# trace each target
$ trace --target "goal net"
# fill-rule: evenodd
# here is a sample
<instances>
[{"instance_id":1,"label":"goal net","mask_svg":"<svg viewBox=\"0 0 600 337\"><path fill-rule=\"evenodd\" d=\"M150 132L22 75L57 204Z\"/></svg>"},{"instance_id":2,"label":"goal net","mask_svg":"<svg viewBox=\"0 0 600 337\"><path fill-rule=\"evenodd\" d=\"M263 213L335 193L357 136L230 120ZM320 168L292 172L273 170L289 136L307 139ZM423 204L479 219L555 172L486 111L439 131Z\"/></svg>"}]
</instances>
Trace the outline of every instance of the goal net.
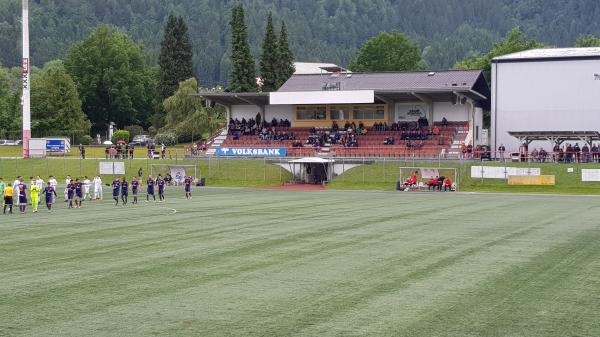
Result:
<instances>
[{"instance_id":1,"label":"goal net","mask_svg":"<svg viewBox=\"0 0 600 337\"><path fill-rule=\"evenodd\" d=\"M182 182L185 176L190 176L194 178L194 180L198 180L202 177L199 177L199 171L197 165L189 165L167 164L152 164L150 168L151 168L150 173L155 179L159 174L164 177L171 176L174 182L179 178Z\"/></svg>"},{"instance_id":2,"label":"goal net","mask_svg":"<svg viewBox=\"0 0 600 337\"><path fill-rule=\"evenodd\" d=\"M417 188L427 188L427 182L431 179L442 179L450 178L452 181L452 191L459 191L460 182L460 178L458 174L458 170L455 168L439 168L417 167L400 167L400 173L399 181L403 183L409 180L416 171L417 176L417 180L416 185Z\"/></svg>"}]
</instances>

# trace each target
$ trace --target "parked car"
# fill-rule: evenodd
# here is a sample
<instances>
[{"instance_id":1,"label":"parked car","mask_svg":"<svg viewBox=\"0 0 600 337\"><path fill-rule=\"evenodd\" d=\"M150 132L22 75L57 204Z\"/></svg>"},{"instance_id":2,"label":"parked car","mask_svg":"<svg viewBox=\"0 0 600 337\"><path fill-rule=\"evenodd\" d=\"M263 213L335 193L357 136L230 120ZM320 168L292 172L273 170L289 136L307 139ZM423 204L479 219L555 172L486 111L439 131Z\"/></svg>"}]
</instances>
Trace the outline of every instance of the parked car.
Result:
<instances>
[{"instance_id":1,"label":"parked car","mask_svg":"<svg viewBox=\"0 0 600 337\"><path fill-rule=\"evenodd\" d=\"M0 143L0 145L7 146L17 146L22 144L22 141L20 140L3 140L4 143Z\"/></svg>"},{"instance_id":2,"label":"parked car","mask_svg":"<svg viewBox=\"0 0 600 337\"><path fill-rule=\"evenodd\" d=\"M149 135L138 135L134 136L131 143L135 145L141 145L145 146L151 139Z\"/></svg>"},{"instance_id":3,"label":"parked car","mask_svg":"<svg viewBox=\"0 0 600 337\"><path fill-rule=\"evenodd\" d=\"M1 140L0 138L0 146L2 146L6 145L7 140L6 142L6 140Z\"/></svg>"}]
</instances>

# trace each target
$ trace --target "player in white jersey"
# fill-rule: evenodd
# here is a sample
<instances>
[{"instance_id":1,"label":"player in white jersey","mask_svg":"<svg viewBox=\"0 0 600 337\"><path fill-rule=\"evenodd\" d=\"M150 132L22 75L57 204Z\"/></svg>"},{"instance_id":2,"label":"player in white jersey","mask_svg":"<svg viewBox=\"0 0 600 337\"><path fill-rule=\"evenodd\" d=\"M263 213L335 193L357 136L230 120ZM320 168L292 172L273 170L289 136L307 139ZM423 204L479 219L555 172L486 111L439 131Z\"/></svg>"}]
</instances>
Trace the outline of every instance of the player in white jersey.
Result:
<instances>
[{"instance_id":1,"label":"player in white jersey","mask_svg":"<svg viewBox=\"0 0 600 337\"><path fill-rule=\"evenodd\" d=\"M53 195L51 196L52 200L51 199L52 203L55 203L56 201L57 196L56 193L58 183L56 179L52 175L48 177L48 182L53 189L54 191Z\"/></svg>"},{"instance_id":2,"label":"player in white jersey","mask_svg":"<svg viewBox=\"0 0 600 337\"><path fill-rule=\"evenodd\" d=\"M85 176L83 183L83 192L84 192L83 196L83 200L86 200L86 198L89 198L89 200L93 200L92 199L90 192L91 182L87 176Z\"/></svg>"},{"instance_id":3,"label":"player in white jersey","mask_svg":"<svg viewBox=\"0 0 600 337\"><path fill-rule=\"evenodd\" d=\"M102 181L99 175L95 176L93 180L94 188L94 200L101 200L103 199L102 186Z\"/></svg>"},{"instance_id":4,"label":"player in white jersey","mask_svg":"<svg viewBox=\"0 0 600 337\"><path fill-rule=\"evenodd\" d=\"M65 186L64 193L65 201L66 203L69 199L68 194L68 185L71 184L72 180L71 176L69 175L68 174L65 180Z\"/></svg>"}]
</instances>

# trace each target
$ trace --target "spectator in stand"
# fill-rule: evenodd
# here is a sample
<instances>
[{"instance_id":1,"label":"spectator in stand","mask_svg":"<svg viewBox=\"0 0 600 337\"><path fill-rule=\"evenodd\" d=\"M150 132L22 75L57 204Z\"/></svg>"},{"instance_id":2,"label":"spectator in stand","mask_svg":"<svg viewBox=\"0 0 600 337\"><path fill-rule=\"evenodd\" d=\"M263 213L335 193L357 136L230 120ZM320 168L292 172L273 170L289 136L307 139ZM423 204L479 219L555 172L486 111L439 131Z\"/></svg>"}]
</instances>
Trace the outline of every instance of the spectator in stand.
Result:
<instances>
[{"instance_id":1,"label":"spectator in stand","mask_svg":"<svg viewBox=\"0 0 600 337\"><path fill-rule=\"evenodd\" d=\"M573 148L573 150L575 157L576 162L581 162L581 149L578 144L577 142Z\"/></svg>"},{"instance_id":2,"label":"spectator in stand","mask_svg":"<svg viewBox=\"0 0 600 337\"><path fill-rule=\"evenodd\" d=\"M436 125L436 127L435 125L432 131L432 134L435 136L439 136L441 132L440 128Z\"/></svg>"},{"instance_id":3,"label":"spectator in stand","mask_svg":"<svg viewBox=\"0 0 600 337\"><path fill-rule=\"evenodd\" d=\"M572 163L573 161L573 146L572 148L571 144L567 144L566 149L566 162L568 163Z\"/></svg>"},{"instance_id":4,"label":"spectator in stand","mask_svg":"<svg viewBox=\"0 0 600 337\"><path fill-rule=\"evenodd\" d=\"M553 148L552 158L554 162L559 162L559 152L561 152L561 149L558 143L556 143Z\"/></svg>"},{"instance_id":5,"label":"spectator in stand","mask_svg":"<svg viewBox=\"0 0 600 337\"><path fill-rule=\"evenodd\" d=\"M545 163L544 162L546 161L548 154L542 147L539 152L539 162Z\"/></svg>"},{"instance_id":6,"label":"spectator in stand","mask_svg":"<svg viewBox=\"0 0 600 337\"><path fill-rule=\"evenodd\" d=\"M582 154L582 162L586 163L590 162L590 149L586 142L581 150Z\"/></svg>"},{"instance_id":7,"label":"spectator in stand","mask_svg":"<svg viewBox=\"0 0 600 337\"><path fill-rule=\"evenodd\" d=\"M505 159L505 153L506 149L504 145L502 144L501 144L498 149L499 155L500 160L504 161Z\"/></svg>"},{"instance_id":8,"label":"spectator in stand","mask_svg":"<svg viewBox=\"0 0 600 337\"><path fill-rule=\"evenodd\" d=\"M593 144L591 149L592 157L592 161L594 162L598 162L599 156L599 149L597 145L595 144Z\"/></svg>"},{"instance_id":9,"label":"spectator in stand","mask_svg":"<svg viewBox=\"0 0 600 337\"><path fill-rule=\"evenodd\" d=\"M534 163L535 162L539 161L539 153L537 149L538 148L534 148L532 152L531 153L531 159Z\"/></svg>"},{"instance_id":10,"label":"spectator in stand","mask_svg":"<svg viewBox=\"0 0 600 337\"><path fill-rule=\"evenodd\" d=\"M443 116L442 121L442 127L444 127L444 128L448 126L448 121L445 116L444 118Z\"/></svg>"}]
</instances>

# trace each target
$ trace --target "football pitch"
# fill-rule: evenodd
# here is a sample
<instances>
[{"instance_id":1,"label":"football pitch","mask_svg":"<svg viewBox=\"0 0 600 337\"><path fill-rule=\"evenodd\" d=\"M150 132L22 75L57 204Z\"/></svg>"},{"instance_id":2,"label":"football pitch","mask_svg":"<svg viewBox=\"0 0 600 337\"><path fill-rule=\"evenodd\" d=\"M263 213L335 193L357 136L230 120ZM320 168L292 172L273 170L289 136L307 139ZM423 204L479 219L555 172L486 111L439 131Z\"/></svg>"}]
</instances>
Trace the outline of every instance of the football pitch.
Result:
<instances>
[{"instance_id":1,"label":"football pitch","mask_svg":"<svg viewBox=\"0 0 600 337\"><path fill-rule=\"evenodd\" d=\"M193 200L186 201L181 190L168 190L167 203L142 203L137 206L115 207L108 201L84 204L84 209L67 210L61 202L53 213L0 216L0 336L464 336L600 336L600 198L577 196L548 196L338 191L289 191L238 189L195 189Z\"/></svg>"}]
</instances>

